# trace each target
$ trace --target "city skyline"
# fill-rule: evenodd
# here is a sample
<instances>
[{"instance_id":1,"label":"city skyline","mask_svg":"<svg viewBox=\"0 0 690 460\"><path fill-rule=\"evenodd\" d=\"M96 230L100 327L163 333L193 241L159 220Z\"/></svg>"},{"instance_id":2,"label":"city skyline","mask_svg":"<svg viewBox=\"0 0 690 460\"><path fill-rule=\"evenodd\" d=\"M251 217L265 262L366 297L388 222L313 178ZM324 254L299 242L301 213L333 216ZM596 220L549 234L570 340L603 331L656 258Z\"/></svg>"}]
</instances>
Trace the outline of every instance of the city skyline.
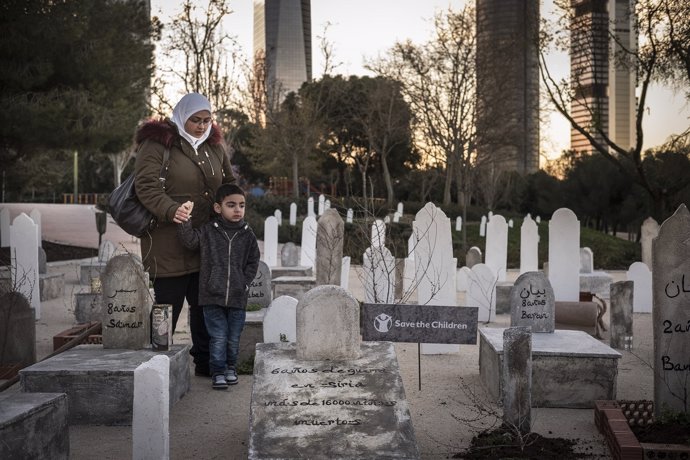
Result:
<instances>
[{"instance_id":1,"label":"city skyline","mask_svg":"<svg viewBox=\"0 0 690 460\"><path fill-rule=\"evenodd\" d=\"M397 41L409 39L418 44L430 39L433 29L432 19L435 13L450 7L456 11L468 3L474 5L474 0L429 0L422 2L411 0L378 0L374 2L362 0L350 0L346 2L336 2L325 0L311 0L313 78L320 78L323 72L323 57L319 50L320 38L323 34L325 23L331 22L325 35L333 47L334 61L342 63L334 71L344 75L374 75L365 68L365 59L371 60L384 53ZM676 91L658 84L652 84L649 89L647 108L643 124L645 149L660 145L672 134L679 134L689 126L690 108L685 98L683 89ZM541 150L551 158L559 157L563 150L570 149L570 126L563 117L542 103ZM230 4L234 11L224 22L226 31L234 36L251 63L253 32L253 0L238 0ZM550 71L560 78L567 78L569 69L569 55L564 52L549 54L548 59ZM173 4L168 0L152 0L152 14L161 16L167 22L166 16L179 11L180 3ZM541 0L542 16L553 14L553 0Z\"/></svg>"}]
</instances>

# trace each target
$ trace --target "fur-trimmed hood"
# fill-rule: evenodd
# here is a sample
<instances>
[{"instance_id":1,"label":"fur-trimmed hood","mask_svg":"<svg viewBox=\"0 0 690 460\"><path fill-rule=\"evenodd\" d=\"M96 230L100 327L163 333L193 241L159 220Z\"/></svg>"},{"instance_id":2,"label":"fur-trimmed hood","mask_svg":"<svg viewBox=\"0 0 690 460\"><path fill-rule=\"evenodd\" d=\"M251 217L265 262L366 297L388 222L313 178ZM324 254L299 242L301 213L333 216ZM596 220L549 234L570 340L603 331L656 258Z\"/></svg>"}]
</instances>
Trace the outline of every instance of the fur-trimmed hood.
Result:
<instances>
[{"instance_id":1,"label":"fur-trimmed hood","mask_svg":"<svg viewBox=\"0 0 690 460\"><path fill-rule=\"evenodd\" d=\"M175 140L179 138L177 127L168 119L160 119L156 120L150 120L143 123L137 130L135 137L135 142L137 146L147 140L151 140L161 144L167 148L171 148ZM210 134L206 141L211 145L219 145L224 144L224 139L218 127L215 123L212 126Z\"/></svg>"}]
</instances>

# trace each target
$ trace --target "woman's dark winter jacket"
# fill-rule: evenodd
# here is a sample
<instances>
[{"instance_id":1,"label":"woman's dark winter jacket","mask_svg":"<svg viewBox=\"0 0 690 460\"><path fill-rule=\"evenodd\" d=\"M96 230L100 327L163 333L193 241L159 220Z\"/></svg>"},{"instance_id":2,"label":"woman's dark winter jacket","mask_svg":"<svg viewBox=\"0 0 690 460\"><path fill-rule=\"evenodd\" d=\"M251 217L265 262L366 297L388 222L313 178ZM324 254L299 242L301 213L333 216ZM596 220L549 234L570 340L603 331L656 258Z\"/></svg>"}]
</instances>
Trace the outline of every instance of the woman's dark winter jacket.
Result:
<instances>
[{"instance_id":1,"label":"woman's dark winter jacket","mask_svg":"<svg viewBox=\"0 0 690 460\"><path fill-rule=\"evenodd\" d=\"M215 125L206 141L199 146L196 152L191 145L178 134L177 127L170 120L148 121L137 132L135 140L138 146L135 167L135 184L137 195L143 205L157 217L158 225L152 232L141 238L141 252L144 265L152 278L179 276L200 271L200 251L184 248L176 234L176 225L173 221L176 210L187 201L193 201L192 225L197 228L210 220L215 191L221 184L235 181L221 132ZM171 151L164 190L159 179L165 148Z\"/></svg>"},{"instance_id":2,"label":"woman's dark winter jacket","mask_svg":"<svg viewBox=\"0 0 690 460\"><path fill-rule=\"evenodd\" d=\"M250 227L243 221L236 223L229 222L218 216L198 229L194 229L190 223L186 222L178 226L178 235L184 246L192 250L200 248L202 262L199 279L199 305L218 305L233 308L246 309L249 286L256 275L258 269L260 254L257 239Z\"/></svg>"}]
</instances>

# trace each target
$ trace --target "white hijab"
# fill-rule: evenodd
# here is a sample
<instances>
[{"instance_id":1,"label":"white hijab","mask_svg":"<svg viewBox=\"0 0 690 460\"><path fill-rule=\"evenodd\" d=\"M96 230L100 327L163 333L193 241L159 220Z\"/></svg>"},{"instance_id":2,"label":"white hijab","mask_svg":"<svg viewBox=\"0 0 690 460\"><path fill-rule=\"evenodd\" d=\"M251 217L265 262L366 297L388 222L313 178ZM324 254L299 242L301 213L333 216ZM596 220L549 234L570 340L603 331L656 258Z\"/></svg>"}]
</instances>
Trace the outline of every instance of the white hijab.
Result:
<instances>
[{"instance_id":1,"label":"white hijab","mask_svg":"<svg viewBox=\"0 0 690 460\"><path fill-rule=\"evenodd\" d=\"M206 110L212 113L211 105L206 97L198 93L188 93L180 99L173 110L172 120L176 125L181 136L188 141L195 150L202 143L207 139L211 132L212 124L208 125L206 130L200 138L196 138L185 131L184 126L188 119L194 114L200 111Z\"/></svg>"}]
</instances>

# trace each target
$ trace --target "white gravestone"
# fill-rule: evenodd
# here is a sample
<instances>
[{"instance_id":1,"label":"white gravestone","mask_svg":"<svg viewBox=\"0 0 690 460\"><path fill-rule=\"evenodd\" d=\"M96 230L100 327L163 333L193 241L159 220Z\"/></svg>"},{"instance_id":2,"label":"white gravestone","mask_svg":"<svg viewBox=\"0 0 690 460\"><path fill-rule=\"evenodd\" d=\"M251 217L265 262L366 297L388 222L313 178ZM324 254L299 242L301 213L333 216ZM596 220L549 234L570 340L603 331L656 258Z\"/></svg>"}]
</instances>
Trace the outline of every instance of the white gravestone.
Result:
<instances>
[{"instance_id":1,"label":"white gravestone","mask_svg":"<svg viewBox=\"0 0 690 460\"><path fill-rule=\"evenodd\" d=\"M479 263L483 263L481 249L473 245L466 253L466 259L465 264L468 268L472 268L475 265Z\"/></svg>"},{"instance_id":2,"label":"white gravestone","mask_svg":"<svg viewBox=\"0 0 690 460\"><path fill-rule=\"evenodd\" d=\"M643 223L641 229L641 254L642 262L648 266L651 271L652 268L652 241L658 236L659 230L659 224L654 218L648 217Z\"/></svg>"},{"instance_id":3,"label":"white gravestone","mask_svg":"<svg viewBox=\"0 0 690 460\"><path fill-rule=\"evenodd\" d=\"M326 199L324 203L324 211L325 211L331 208L331 203L329 199Z\"/></svg>"},{"instance_id":4,"label":"white gravestone","mask_svg":"<svg viewBox=\"0 0 690 460\"><path fill-rule=\"evenodd\" d=\"M688 395L690 388L690 341L688 329L690 322L690 213L685 205L681 204L673 215L661 224L657 238L653 240L652 256L653 264L653 303L652 320L654 347L654 404L655 414L658 418L665 411L689 413Z\"/></svg>"},{"instance_id":5,"label":"white gravestone","mask_svg":"<svg viewBox=\"0 0 690 460\"><path fill-rule=\"evenodd\" d=\"M10 212L8 208L2 208L0 211L0 247L10 247L10 227L11 223L10 216Z\"/></svg>"},{"instance_id":6,"label":"white gravestone","mask_svg":"<svg viewBox=\"0 0 690 460\"><path fill-rule=\"evenodd\" d=\"M377 247L384 246L386 242L386 226L383 220L376 219L372 225L371 230L371 247Z\"/></svg>"},{"instance_id":7,"label":"white gravestone","mask_svg":"<svg viewBox=\"0 0 690 460\"><path fill-rule=\"evenodd\" d=\"M352 223L353 221L353 209L348 207L346 217L346 222L348 223Z\"/></svg>"},{"instance_id":8,"label":"white gravestone","mask_svg":"<svg viewBox=\"0 0 690 460\"><path fill-rule=\"evenodd\" d=\"M309 217L313 217L315 216L314 207L314 199L313 197L309 197L307 201L307 216Z\"/></svg>"},{"instance_id":9,"label":"white gravestone","mask_svg":"<svg viewBox=\"0 0 690 460\"><path fill-rule=\"evenodd\" d=\"M398 202L397 205L397 209L396 207L397 212L401 215L403 214L403 210L404 206L402 202Z\"/></svg>"},{"instance_id":10,"label":"white gravestone","mask_svg":"<svg viewBox=\"0 0 690 460\"><path fill-rule=\"evenodd\" d=\"M298 266L299 262L299 253L300 249L292 242L288 242L283 245L281 251L281 267L293 267Z\"/></svg>"},{"instance_id":11,"label":"white gravestone","mask_svg":"<svg viewBox=\"0 0 690 460\"><path fill-rule=\"evenodd\" d=\"M590 274L594 272L593 265L593 254L592 250L588 247L580 248L580 273Z\"/></svg>"},{"instance_id":12,"label":"white gravestone","mask_svg":"<svg viewBox=\"0 0 690 460\"><path fill-rule=\"evenodd\" d=\"M365 292L365 303L393 303L395 294L395 259L391 252L384 246L372 246L365 251L363 258L363 273L364 279L363 284Z\"/></svg>"},{"instance_id":13,"label":"white gravestone","mask_svg":"<svg viewBox=\"0 0 690 460\"><path fill-rule=\"evenodd\" d=\"M390 224L390 216L386 215L383 221L386 224Z\"/></svg>"},{"instance_id":14,"label":"white gravestone","mask_svg":"<svg viewBox=\"0 0 690 460\"><path fill-rule=\"evenodd\" d=\"M538 249L539 239L538 228L536 224L529 214L528 214L523 221L521 228L520 266L520 274L532 271L538 271Z\"/></svg>"},{"instance_id":15,"label":"white gravestone","mask_svg":"<svg viewBox=\"0 0 690 460\"><path fill-rule=\"evenodd\" d=\"M538 216L535 218L535 222L538 224L542 223L541 222L541 218L542 217Z\"/></svg>"},{"instance_id":16,"label":"white gravestone","mask_svg":"<svg viewBox=\"0 0 690 460\"><path fill-rule=\"evenodd\" d=\"M456 290L459 292L465 292L468 290L471 271L470 267L464 266L457 270L456 279Z\"/></svg>"},{"instance_id":17,"label":"white gravestone","mask_svg":"<svg viewBox=\"0 0 690 460\"><path fill-rule=\"evenodd\" d=\"M629 266L626 276L627 280L633 281L633 313L651 313L653 304L652 277L652 273L648 266L642 262L635 262Z\"/></svg>"},{"instance_id":18,"label":"white gravestone","mask_svg":"<svg viewBox=\"0 0 690 460\"><path fill-rule=\"evenodd\" d=\"M479 230L479 234L481 237L485 237L486 235L486 228L487 220L486 216L482 216L481 218Z\"/></svg>"},{"instance_id":19,"label":"white gravestone","mask_svg":"<svg viewBox=\"0 0 690 460\"><path fill-rule=\"evenodd\" d=\"M414 249L415 271L415 281L417 288L417 303L421 305L435 305L452 306L456 305L456 290L455 281L456 269L453 265L453 252L450 220L443 211L432 203L427 203L415 216L413 223L413 233L417 242ZM459 344L421 344L421 352L425 354L431 354L454 353L459 351Z\"/></svg>"},{"instance_id":20,"label":"white gravestone","mask_svg":"<svg viewBox=\"0 0 690 460\"><path fill-rule=\"evenodd\" d=\"M394 223L398 223L400 219L401 215L400 213L396 211L393 216L393 221Z\"/></svg>"},{"instance_id":21,"label":"white gravestone","mask_svg":"<svg viewBox=\"0 0 690 460\"><path fill-rule=\"evenodd\" d=\"M292 227L296 225L297 213L297 204L293 202L290 205L289 223Z\"/></svg>"},{"instance_id":22,"label":"white gravestone","mask_svg":"<svg viewBox=\"0 0 690 460\"><path fill-rule=\"evenodd\" d=\"M318 216L321 216L325 210L325 197L322 193L318 198Z\"/></svg>"},{"instance_id":23,"label":"white gravestone","mask_svg":"<svg viewBox=\"0 0 690 460\"><path fill-rule=\"evenodd\" d=\"M507 224L509 228L513 228L514 227L514 223L513 219L510 219Z\"/></svg>"},{"instance_id":24,"label":"white gravestone","mask_svg":"<svg viewBox=\"0 0 690 460\"><path fill-rule=\"evenodd\" d=\"M340 286L344 289L349 289L349 274L351 262L351 256L344 256L342 259L341 277L340 282Z\"/></svg>"},{"instance_id":25,"label":"white gravestone","mask_svg":"<svg viewBox=\"0 0 690 460\"><path fill-rule=\"evenodd\" d=\"M508 227L504 217L498 214L493 216L487 225L486 238L486 246L485 263L493 271L496 276L498 281L505 281L506 277L507 257Z\"/></svg>"},{"instance_id":26,"label":"white gravestone","mask_svg":"<svg viewBox=\"0 0 690 460\"><path fill-rule=\"evenodd\" d=\"M290 296L283 295L278 297L271 302L266 311L263 320L263 343L286 342L296 342L296 311L298 300Z\"/></svg>"},{"instance_id":27,"label":"white gravestone","mask_svg":"<svg viewBox=\"0 0 690 460\"><path fill-rule=\"evenodd\" d=\"M309 216L303 220L302 226L301 250L300 255L300 266L307 267L314 267L315 263L316 249L317 221L314 216Z\"/></svg>"},{"instance_id":28,"label":"white gravestone","mask_svg":"<svg viewBox=\"0 0 690 460\"><path fill-rule=\"evenodd\" d=\"M11 267L11 278L13 286L28 299L34 311L36 320L41 318L38 248L37 244L38 236L38 227L28 215L22 213L14 219L10 229L10 253L15 260Z\"/></svg>"},{"instance_id":29,"label":"white gravestone","mask_svg":"<svg viewBox=\"0 0 690 460\"><path fill-rule=\"evenodd\" d=\"M496 294L496 284L497 282L495 273L485 264L480 263L473 266L469 275L468 287L466 295L466 305L472 307L478 307L478 322L491 322L495 316Z\"/></svg>"},{"instance_id":30,"label":"white gravestone","mask_svg":"<svg viewBox=\"0 0 690 460\"><path fill-rule=\"evenodd\" d=\"M493 216L493 212L489 210L487 218L487 222L490 221Z\"/></svg>"},{"instance_id":31,"label":"white gravestone","mask_svg":"<svg viewBox=\"0 0 690 460\"><path fill-rule=\"evenodd\" d=\"M462 218L461 216L457 216L456 218L455 225L455 230L458 232L462 230Z\"/></svg>"},{"instance_id":32,"label":"white gravestone","mask_svg":"<svg viewBox=\"0 0 690 460\"><path fill-rule=\"evenodd\" d=\"M32 209L29 215L29 217L33 220L37 227L37 247L42 247L42 225L41 214L38 209Z\"/></svg>"},{"instance_id":33,"label":"white gravestone","mask_svg":"<svg viewBox=\"0 0 690 460\"><path fill-rule=\"evenodd\" d=\"M282 212L280 209L276 209L274 212L274 216L276 219L278 226L281 226L282 224Z\"/></svg>"},{"instance_id":34,"label":"white gravestone","mask_svg":"<svg viewBox=\"0 0 690 460\"><path fill-rule=\"evenodd\" d=\"M134 370L133 387L134 385L132 427L132 460L169 459L169 405L170 391L169 387L170 359L166 354L158 354L140 365Z\"/></svg>"},{"instance_id":35,"label":"white gravestone","mask_svg":"<svg viewBox=\"0 0 690 460\"><path fill-rule=\"evenodd\" d=\"M264 228L264 236L263 259L269 267L274 267L278 265L277 261L278 257L278 223L275 216L270 216L265 219Z\"/></svg>"},{"instance_id":36,"label":"white gravestone","mask_svg":"<svg viewBox=\"0 0 690 460\"><path fill-rule=\"evenodd\" d=\"M579 301L579 279L580 259L579 255L580 241L580 224L576 216L570 209L561 208L555 211L549 223L548 276L554 291L556 301Z\"/></svg>"}]
</instances>

